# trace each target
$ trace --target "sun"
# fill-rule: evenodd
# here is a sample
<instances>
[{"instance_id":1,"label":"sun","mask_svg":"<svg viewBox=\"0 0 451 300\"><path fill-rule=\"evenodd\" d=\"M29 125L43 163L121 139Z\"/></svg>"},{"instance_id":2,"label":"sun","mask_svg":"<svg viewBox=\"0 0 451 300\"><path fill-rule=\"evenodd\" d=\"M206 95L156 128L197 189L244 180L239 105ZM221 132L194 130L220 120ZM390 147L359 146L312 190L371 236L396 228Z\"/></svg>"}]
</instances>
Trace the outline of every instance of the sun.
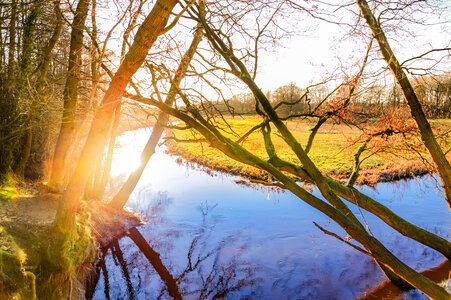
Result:
<instances>
[{"instance_id":1,"label":"sun","mask_svg":"<svg viewBox=\"0 0 451 300\"><path fill-rule=\"evenodd\" d=\"M128 175L139 167L142 163L141 158L141 153L150 134L150 129L145 128L134 131L126 132L117 138L114 152L112 165L111 170L111 176L114 177L121 175Z\"/></svg>"}]
</instances>

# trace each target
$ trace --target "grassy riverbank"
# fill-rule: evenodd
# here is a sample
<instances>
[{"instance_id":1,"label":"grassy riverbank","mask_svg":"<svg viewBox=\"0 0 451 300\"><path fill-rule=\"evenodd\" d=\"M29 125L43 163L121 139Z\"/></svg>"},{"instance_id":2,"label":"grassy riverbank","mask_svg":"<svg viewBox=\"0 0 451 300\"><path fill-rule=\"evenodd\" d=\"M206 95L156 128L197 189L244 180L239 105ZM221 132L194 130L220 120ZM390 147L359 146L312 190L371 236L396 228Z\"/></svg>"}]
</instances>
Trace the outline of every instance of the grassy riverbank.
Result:
<instances>
[{"instance_id":1,"label":"grassy riverbank","mask_svg":"<svg viewBox=\"0 0 451 300\"><path fill-rule=\"evenodd\" d=\"M362 164L358 184L372 184L420 175L432 171L431 165L426 163L421 159L420 154L427 160L428 156L427 152L420 148L416 148L419 152L409 150L403 138L394 136L386 138L386 145L383 140L369 147L367 151L363 153L362 158L367 157ZM346 126L329 123L325 123L321 128L315 138L309 156L324 174L340 180L346 180L352 172L354 160L354 154L360 143L354 143L362 133L357 129ZM232 174L250 178L266 178L265 174L261 171L232 160L206 143L177 143L173 141L168 141L168 154L179 156L186 162L195 163L204 167ZM230 127L226 126L225 121L221 123L225 135L236 140L254 126L260 123L261 119L253 116L243 117L227 117L226 120ZM297 139L304 147L307 143L311 130L316 124L310 120L296 120L287 123L288 127ZM262 135L258 129L241 144L253 153L264 159L268 158L265 149ZM299 160L274 129L271 134L278 156L287 161L299 164ZM198 135L188 130L172 130L172 134L179 140L200 139ZM436 120L431 122L434 128L439 131L444 131L451 127L451 122L447 120ZM412 138L407 141L411 147L420 144L419 139Z\"/></svg>"}]
</instances>

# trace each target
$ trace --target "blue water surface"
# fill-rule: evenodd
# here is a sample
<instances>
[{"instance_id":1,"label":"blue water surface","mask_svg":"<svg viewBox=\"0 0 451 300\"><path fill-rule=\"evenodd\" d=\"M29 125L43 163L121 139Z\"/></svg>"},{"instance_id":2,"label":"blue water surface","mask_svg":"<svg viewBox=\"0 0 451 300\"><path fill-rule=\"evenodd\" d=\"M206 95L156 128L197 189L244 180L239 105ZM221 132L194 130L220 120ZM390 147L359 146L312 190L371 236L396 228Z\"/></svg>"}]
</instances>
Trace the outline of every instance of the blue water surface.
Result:
<instances>
[{"instance_id":1,"label":"blue water surface","mask_svg":"<svg viewBox=\"0 0 451 300\"><path fill-rule=\"evenodd\" d=\"M176 284L179 293L186 299L213 299L217 298L236 299L354 299L365 294L385 280L385 276L370 258L331 236L324 234L314 225L313 221L330 231L346 238L346 233L330 219L289 192L277 192L264 187L258 189L235 183L241 178L216 173L212 176L202 171L177 164L174 158L164 154L164 148L159 148L149 163L137 187L127 203L127 207L143 217L147 224L137 228L156 258L164 266L163 271L140 250L134 240L128 236L119 239L117 245L108 249L104 261L99 265L92 295L94 299L171 299L170 284ZM404 180L394 183L380 183L373 188L364 186L359 189L388 207L401 216L419 226L450 240L451 217L438 183L433 177L427 176L416 179ZM417 270L424 270L440 264L444 259L442 255L401 235L370 214L350 204L351 209L368 226L371 233L404 262ZM115 174L118 185L127 174L121 174L121 170L137 158L150 133L143 129L122 135L120 142L123 146L115 155ZM422 299L421 293L404 294L403 299Z\"/></svg>"}]
</instances>

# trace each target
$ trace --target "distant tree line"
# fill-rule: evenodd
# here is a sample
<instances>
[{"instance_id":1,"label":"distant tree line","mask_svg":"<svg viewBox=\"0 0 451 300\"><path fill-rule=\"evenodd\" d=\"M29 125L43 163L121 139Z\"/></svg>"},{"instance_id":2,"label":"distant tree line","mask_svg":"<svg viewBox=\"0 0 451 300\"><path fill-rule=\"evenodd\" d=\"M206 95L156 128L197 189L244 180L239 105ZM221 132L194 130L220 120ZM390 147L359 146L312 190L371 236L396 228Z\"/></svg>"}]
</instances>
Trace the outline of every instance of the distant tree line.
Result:
<instances>
[{"instance_id":1,"label":"distant tree line","mask_svg":"<svg viewBox=\"0 0 451 300\"><path fill-rule=\"evenodd\" d=\"M324 84L310 88L301 88L294 83L290 83L276 89L275 91L268 91L265 93L271 104L275 106L282 102L289 102L294 104L281 106L278 111L281 116L287 116L291 114L305 114L322 101L329 95L334 96L333 88L328 84ZM429 118L451 118L451 72L445 75L429 76L422 76L411 79L414 89L423 105L426 113ZM396 83L386 86L376 84L360 88L355 94L354 103L363 109L376 105L380 107L396 107L403 104L402 92ZM221 113L226 115L233 114L255 114L255 97L250 93L241 93L230 97L228 100L211 103L207 106L211 112Z\"/></svg>"}]
</instances>

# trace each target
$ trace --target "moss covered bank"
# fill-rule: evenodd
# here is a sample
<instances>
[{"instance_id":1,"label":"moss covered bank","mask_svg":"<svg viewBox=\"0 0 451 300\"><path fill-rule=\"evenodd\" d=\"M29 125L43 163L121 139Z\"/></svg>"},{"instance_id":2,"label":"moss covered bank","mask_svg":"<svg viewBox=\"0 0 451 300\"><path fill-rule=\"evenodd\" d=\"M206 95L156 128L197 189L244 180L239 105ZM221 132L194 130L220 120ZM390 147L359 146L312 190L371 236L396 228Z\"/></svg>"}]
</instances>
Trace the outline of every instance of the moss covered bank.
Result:
<instances>
[{"instance_id":1,"label":"moss covered bank","mask_svg":"<svg viewBox=\"0 0 451 300\"><path fill-rule=\"evenodd\" d=\"M115 236L120 235L130 228L140 224L140 220L134 215L128 212L109 209L107 205L101 201L91 202L85 201L79 211L77 219L77 235L72 237L59 237L53 232L52 225L61 196L54 194L43 193L33 196L22 195L12 199L0 199L0 299L66 299L84 299L85 284L94 270L92 266L98 257L100 247L110 242ZM58 239L64 238L64 250L54 246L62 243Z\"/></svg>"}]
</instances>

